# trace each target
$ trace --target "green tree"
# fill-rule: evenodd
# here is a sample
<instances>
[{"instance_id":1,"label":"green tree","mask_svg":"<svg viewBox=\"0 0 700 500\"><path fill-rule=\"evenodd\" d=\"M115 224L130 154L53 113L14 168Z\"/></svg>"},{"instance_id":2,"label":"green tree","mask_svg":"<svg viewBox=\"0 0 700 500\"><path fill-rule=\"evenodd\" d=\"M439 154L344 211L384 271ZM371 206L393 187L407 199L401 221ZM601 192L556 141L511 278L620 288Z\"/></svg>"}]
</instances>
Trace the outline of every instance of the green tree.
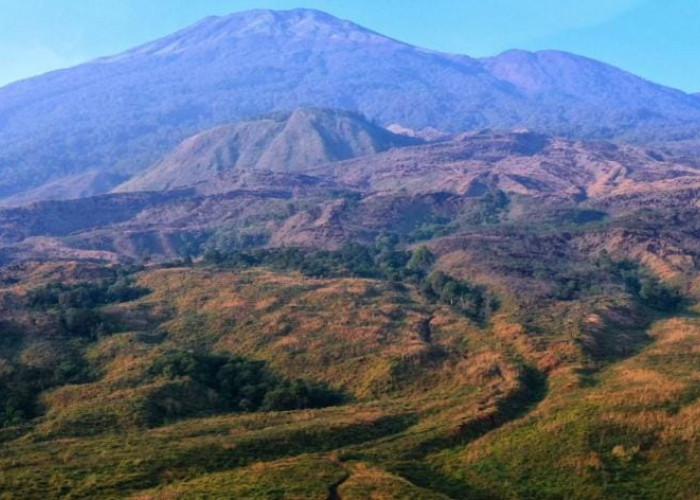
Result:
<instances>
[{"instance_id":1,"label":"green tree","mask_svg":"<svg viewBox=\"0 0 700 500\"><path fill-rule=\"evenodd\" d=\"M410 271L414 271L424 273L432 266L435 260L434 256L426 246L422 245L414 250L406 266Z\"/></svg>"}]
</instances>

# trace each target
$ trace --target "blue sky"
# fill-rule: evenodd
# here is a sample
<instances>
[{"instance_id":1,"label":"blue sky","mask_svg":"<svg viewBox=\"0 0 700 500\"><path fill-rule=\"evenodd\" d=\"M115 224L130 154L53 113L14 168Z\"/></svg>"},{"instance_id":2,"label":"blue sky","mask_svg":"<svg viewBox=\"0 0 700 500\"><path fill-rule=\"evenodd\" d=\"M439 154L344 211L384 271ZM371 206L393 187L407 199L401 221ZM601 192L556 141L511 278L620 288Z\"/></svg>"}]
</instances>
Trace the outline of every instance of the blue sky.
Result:
<instances>
[{"instance_id":1,"label":"blue sky","mask_svg":"<svg viewBox=\"0 0 700 500\"><path fill-rule=\"evenodd\" d=\"M73 65L100 56L116 53L167 34L209 15L220 15L253 8L288 9L298 7L316 8L353 21L392 37L427 48L476 56L492 55L510 48L566 50L605 61L643 76L651 80L688 91L700 91L700 0L311 0L0 0L0 85L50 70Z\"/></svg>"}]
</instances>

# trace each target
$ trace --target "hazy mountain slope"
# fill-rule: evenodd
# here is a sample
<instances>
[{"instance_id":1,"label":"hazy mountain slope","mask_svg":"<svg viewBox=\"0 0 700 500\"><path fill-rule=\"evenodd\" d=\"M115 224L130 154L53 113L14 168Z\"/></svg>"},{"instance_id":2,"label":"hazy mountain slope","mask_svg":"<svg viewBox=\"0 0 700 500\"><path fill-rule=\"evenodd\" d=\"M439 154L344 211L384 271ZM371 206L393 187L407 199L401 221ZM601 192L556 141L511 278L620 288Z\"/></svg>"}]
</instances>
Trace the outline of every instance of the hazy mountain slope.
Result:
<instances>
[{"instance_id":1,"label":"hazy mountain slope","mask_svg":"<svg viewBox=\"0 0 700 500\"><path fill-rule=\"evenodd\" d=\"M0 200L0 206L16 206L30 203L39 200L64 200L84 198L105 193L124 182L129 176L105 171L87 171L87 172L60 178L37 187Z\"/></svg>"},{"instance_id":2,"label":"hazy mountain slope","mask_svg":"<svg viewBox=\"0 0 700 500\"><path fill-rule=\"evenodd\" d=\"M250 170L279 172L300 173L322 164L374 154L398 146L414 145L422 141L392 133L368 122L362 116L348 112L313 109L271 116L266 118L223 126L199 134L186 140L154 167L119 187L116 191L153 191L189 187L197 187L207 192L225 192L236 179L231 177Z\"/></svg>"},{"instance_id":3,"label":"hazy mountain slope","mask_svg":"<svg viewBox=\"0 0 700 500\"><path fill-rule=\"evenodd\" d=\"M584 137L640 139L652 141L668 137L669 118L697 130L693 123L698 117L697 103L684 92L654 84L632 74L601 62L559 51L542 51L534 53L520 50L511 50L494 57L482 59L484 66L494 77L511 83L530 99L538 102L542 109L537 115L525 118L529 126L556 134Z\"/></svg>"},{"instance_id":4,"label":"hazy mountain slope","mask_svg":"<svg viewBox=\"0 0 700 500\"><path fill-rule=\"evenodd\" d=\"M528 125L541 130L582 137L681 138L694 132L700 119L700 99L641 80L622 71L569 54L537 54L509 53L483 61L423 50L376 34L359 26L316 11L296 10L287 12L255 11L204 20L190 28L125 53L0 88L0 197L32 189L54 179L95 169L132 174L142 171L185 138L213 126L272 111L314 106L354 109L383 124L398 123L418 130L429 126L454 132L483 127L508 127Z\"/></svg>"}]
</instances>

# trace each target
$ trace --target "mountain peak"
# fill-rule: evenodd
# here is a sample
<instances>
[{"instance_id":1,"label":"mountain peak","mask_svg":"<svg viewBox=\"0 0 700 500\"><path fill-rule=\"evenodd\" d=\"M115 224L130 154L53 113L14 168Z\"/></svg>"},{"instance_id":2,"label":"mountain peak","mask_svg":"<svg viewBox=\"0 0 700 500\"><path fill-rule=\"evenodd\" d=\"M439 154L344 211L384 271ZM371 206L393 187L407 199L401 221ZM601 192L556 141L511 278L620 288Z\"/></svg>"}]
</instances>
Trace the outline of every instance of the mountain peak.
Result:
<instances>
[{"instance_id":1,"label":"mountain peak","mask_svg":"<svg viewBox=\"0 0 700 500\"><path fill-rule=\"evenodd\" d=\"M291 10L253 10L236 13L218 18L219 26L238 36L276 36L309 38L318 37L334 39L351 39L358 42L377 41L386 41L390 39L350 21L341 19L319 10L298 8Z\"/></svg>"},{"instance_id":2,"label":"mountain peak","mask_svg":"<svg viewBox=\"0 0 700 500\"><path fill-rule=\"evenodd\" d=\"M245 44L250 46L281 44L288 45L296 41L312 43L337 44L359 44L400 43L346 20L343 20L321 11L310 9L297 9L282 11L257 9L221 16L208 17L192 25L169 36L137 48L115 58L105 58L100 61L109 62L128 56L141 55L171 55L189 51L214 50L223 46Z\"/></svg>"},{"instance_id":3,"label":"mountain peak","mask_svg":"<svg viewBox=\"0 0 700 500\"><path fill-rule=\"evenodd\" d=\"M526 92L547 93L550 98L557 94L566 97L576 95L586 99L594 99L608 107L626 107L635 112L660 98L665 99L688 99L682 92L647 81L638 76L604 62L568 52L556 50L546 50L531 52L523 50L509 50L495 56L481 59L486 69L494 76L513 85Z\"/></svg>"},{"instance_id":4,"label":"mountain peak","mask_svg":"<svg viewBox=\"0 0 700 500\"><path fill-rule=\"evenodd\" d=\"M259 9L210 18L209 23L228 30L232 34L248 36L252 35L284 33L290 35L307 35L316 34L320 31L329 30L344 30L368 32L365 29L351 22L342 20L331 15L317 10L307 9L298 9L282 11Z\"/></svg>"}]
</instances>

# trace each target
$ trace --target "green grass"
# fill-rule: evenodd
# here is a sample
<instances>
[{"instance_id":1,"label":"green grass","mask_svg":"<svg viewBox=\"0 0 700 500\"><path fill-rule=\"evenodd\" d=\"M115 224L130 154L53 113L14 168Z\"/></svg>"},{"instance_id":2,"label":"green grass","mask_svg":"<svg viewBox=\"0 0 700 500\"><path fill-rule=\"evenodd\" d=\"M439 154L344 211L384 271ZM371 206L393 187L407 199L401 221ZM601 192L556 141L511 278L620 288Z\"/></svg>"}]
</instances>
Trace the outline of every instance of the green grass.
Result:
<instances>
[{"instance_id":1,"label":"green grass","mask_svg":"<svg viewBox=\"0 0 700 500\"><path fill-rule=\"evenodd\" d=\"M655 342L637 355L607 368L598 375L599 382L592 387L569 386L567 391L552 395L541 407L527 417L504 427L469 446L436 454L431 460L442 472L466 486L473 486L501 498L520 498L534 496L541 498L692 498L695 494L694 483L700 475L700 463L691 456L700 437L695 423L700 407L697 389L700 360L700 323L696 320L670 319L658 322L650 331ZM685 352L686 363L675 363L673 359ZM695 355L687 351L692 345ZM570 373L559 376L570 378Z\"/></svg>"}]
</instances>

